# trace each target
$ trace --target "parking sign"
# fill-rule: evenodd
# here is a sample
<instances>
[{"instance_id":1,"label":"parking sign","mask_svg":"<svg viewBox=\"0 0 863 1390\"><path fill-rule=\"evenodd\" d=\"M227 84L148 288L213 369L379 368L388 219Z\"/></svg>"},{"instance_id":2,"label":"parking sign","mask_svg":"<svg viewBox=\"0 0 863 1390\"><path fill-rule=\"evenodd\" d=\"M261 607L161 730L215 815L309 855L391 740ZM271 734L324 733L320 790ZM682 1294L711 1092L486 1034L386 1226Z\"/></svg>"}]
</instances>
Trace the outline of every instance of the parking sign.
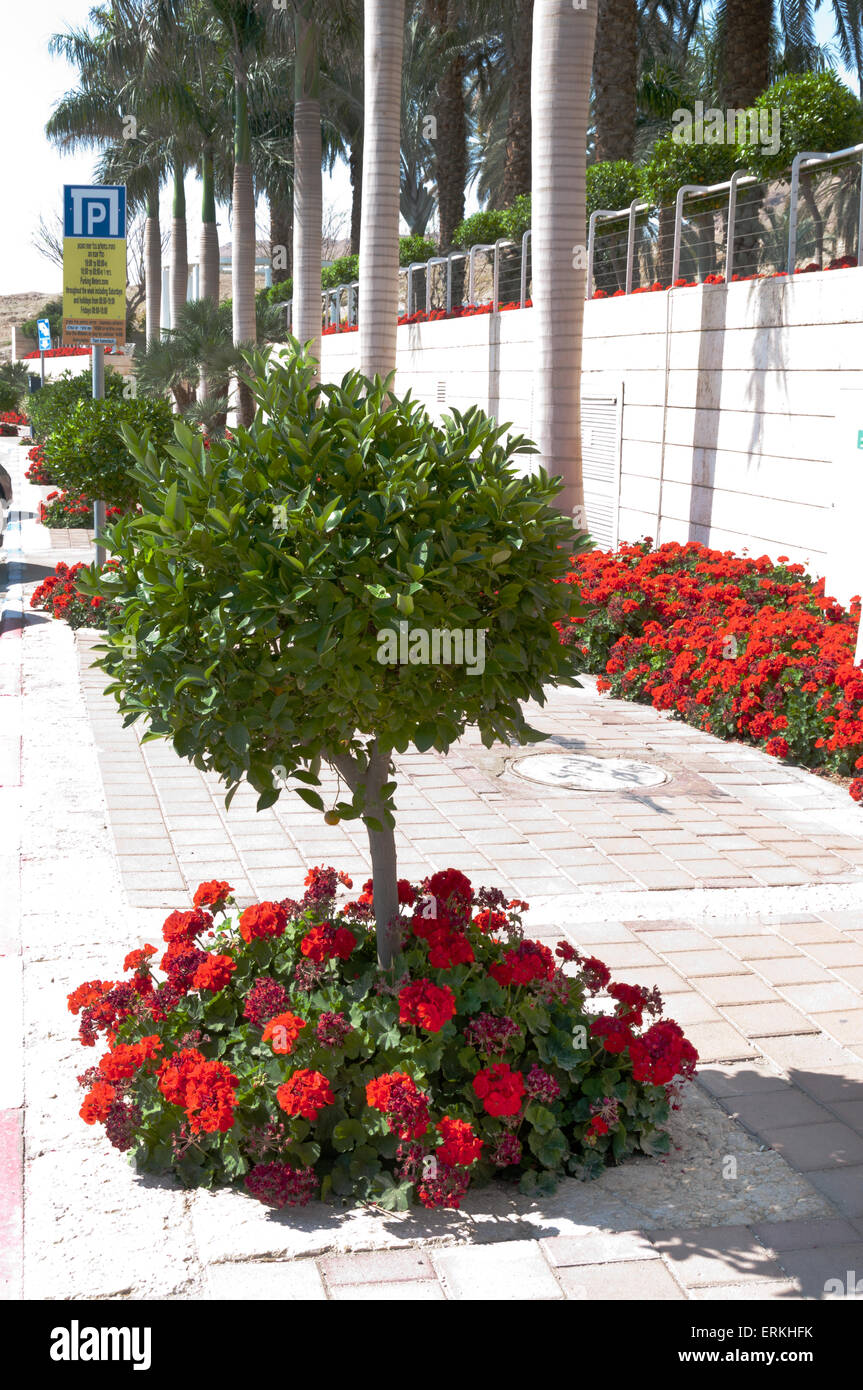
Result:
<instances>
[{"instance_id":1,"label":"parking sign","mask_svg":"<svg viewBox=\"0 0 863 1390\"><path fill-rule=\"evenodd\" d=\"M68 186L64 188L63 218L64 235L63 345L89 346L95 343L112 346L125 344L126 294L126 191L124 186Z\"/></svg>"}]
</instances>

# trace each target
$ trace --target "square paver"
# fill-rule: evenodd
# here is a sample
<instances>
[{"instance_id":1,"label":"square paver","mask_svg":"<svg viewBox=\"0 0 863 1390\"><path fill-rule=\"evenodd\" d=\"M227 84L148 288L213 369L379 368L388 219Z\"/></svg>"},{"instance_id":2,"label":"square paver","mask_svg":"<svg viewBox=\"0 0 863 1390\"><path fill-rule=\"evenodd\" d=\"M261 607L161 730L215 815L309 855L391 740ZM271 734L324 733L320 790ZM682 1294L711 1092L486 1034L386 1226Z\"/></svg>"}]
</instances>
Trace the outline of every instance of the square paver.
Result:
<instances>
[{"instance_id":1,"label":"square paver","mask_svg":"<svg viewBox=\"0 0 863 1390\"><path fill-rule=\"evenodd\" d=\"M604 1231L585 1231L584 1234L555 1236L542 1239L540 1244L550 1263L556 1267L565 1267L613 1263L622 1261L658 1259L659 1254L645 1234L635 1231L610 1232Z\"/></svg>"},{"instance_id":2,"label":"square paver","mask_svg":"<svg viewBox=\"0 0 863 1390\"><path fill-rule=\"evenodd\" d=\"M435 1279L435 1271L427 1255L417 1249L408 1248L404 1249L352 1253L322 1258L317 1262L329 1288L343 1285L392 1283L402 1281Z\"/></svg>"},{"instance_id":3,"label":"square paver","mask_svg":"<svg viewBox=\"0 0 863 1390\"><path fill-rule=\"evenodd\" d=\"M698 990L715 1004L722 1006L779 1001L778 996L771 986L753 974L711 977L701 977L698 981Z\"/></svg>"},{"instance_id":4,"label":"square paver","mask_svg":"<svg viewBox=\"0 0 863 1390\"><path fill-rule=\"evenodd\" d=\"M520 1301L525 1299L552 1300L562 1299L563 1293L536 1241L518 1241L496 1242L489 1245L463 1246L434 1252L434 1262L449 1297L461 1300L485 1300Z\"/></svg>"},{"instance_id":5,"label":"square paver","mask_svg":"<svg viewBox=\"0 0 863 1390\"><path fill-rule=\"evenodd\" d=\"M863 1164L863 1139L849 1127L835 1120L822 1123L796 1125L789 1128L781 1128L770 1131L770 1144L794 1167L803 1172L853 1166Z\"/></svg>"},{"instance_id":6,"label":"square paver","mask_svg":"<svg viewBox=\"0 0 863 1390\"><path fill-rule=\"evenodd\" d=\"M767 1037L780 1035L818 1033L818 1026L810 1021L795 1008L780 1001L751 1004L725 1006L723 1010L728 1019L748 1037Z\"/></svg>"},{"instance_id":7,"label":"square paver","mask_svg":"<svg viewBox=\"0 0 863 1390\"><path fill-rule=\"evenodd\" d=\"M808 1248L783 1251L779 1257L783 1270L800 1284L801 1296L815 1299L850 1296L863 1299L863 1243L859 1242L855 1244L843 1244L816 1249Z\"/></svg>"},{"instance_id":8,"label":"square paver","mask_svg":"<svg viewBox=\"0 0 863 1390\"><path fill-rule=\"evenodd\" d=\"M745 1097L727 1098L724 1103L729 1112L756 1133L764 1133L782 1127L829 1122L834 1119L831 1113L796 1088L788 1086L785 1090Z\"/></svg>"},{"instance_id":9,"label":"square paver","mask_svg":"<svg viewBox=\"0 0 863 1390\"><path fill-rule=\"evenodd\" d=\"M207 1279L211 1298L217 1300L248 1299L262 1303L274 1300L293 1301L325 1300L326 1295L321 1275L312 1259L285 1261L233 1261L209 1264L207 1268Z\"/></svg>"},{"instance_id":10,"label":"square paver","mask_svg":"<svg viewBox=\"0 0 863 1390\"><path fill-rule=\"evenodd\" d=\"M652 1232L649 1236L673 1271L675 1277L687 1290L732 1283L746 1285L765 1280L783 1280L783 1271L770 1252L762 1246L751 1231L745 1226L730 1226L671 1232Z\"/></svg>"},{"instance_id":11,"label":"square paver","mask_svg":"<svg viewBox=\"0 0 863 1390\"><path fill-rule=\"evenodd\" d=\"M559 1277L568 1299L589 1301L682 1301L685 1296L661 1260L643 1260L566 1268L560 1270Z\"/></svg>"}]
</instances>

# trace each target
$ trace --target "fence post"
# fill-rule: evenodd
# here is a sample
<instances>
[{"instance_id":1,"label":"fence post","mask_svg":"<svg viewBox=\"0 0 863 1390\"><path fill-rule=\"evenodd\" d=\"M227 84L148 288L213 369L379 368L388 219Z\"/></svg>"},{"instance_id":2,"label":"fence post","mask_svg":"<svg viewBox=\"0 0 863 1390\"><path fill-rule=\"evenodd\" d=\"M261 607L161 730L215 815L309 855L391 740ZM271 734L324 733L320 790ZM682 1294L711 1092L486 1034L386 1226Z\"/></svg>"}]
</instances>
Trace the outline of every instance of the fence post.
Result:
<instances>
[{"instance_id":1,"label":"fence post","mask_svg":"<svg viewBox=\"0 0 863 1390\"><path fill-rule=\"evenodd\" d=\"M592 298L594 286L594 262L596 223L599 215L599 211L594 211L589 217L588 242L586 289L586 297L588 301Z\"/></svg>"},{"instance_id":2,"label":"fence post","mask_svg":"<svg viewBox=\"0 0 863 1390\"><path fill-rule=\"evenodd\" d=\"M493 283L492 308L492 312L498 312L499 308L499 282L500 260L500 248L502 244L511 245L512 243L509 238L498 238L494 244Z\"/></svg>"},{"instance_id":3,"label":"fence post","mask_svg":"<svg viewBox=\"0 0 863 1390\"><path fill-rule=\"evenodd\" d=\"M679 276L679 272L681 252L683 203L687 194L704 194L712 191L709 186L697 185L683 185L678 189L675 207L675 219L674 240L671 282L673 286Z\"/></svg>"},{"instance_id":4,"label":"fence post","mask_svg":"<svg viewBox=\"0 0 863 1390\"><path fill-rule=\"evenodd\" d=\"M804 152L797 153L793 160L789 210L788 256L787 272L789 276L794 275L796 262L799 196L800 174L801 166L804 161L819 160L829 157L822 152Z\"/></svg>"},{"instance_id":5,"label":"fence post","mask_svg":"<svg viewBox=\"0 0 863 1390\"><path fill-rule=\"evenodd\" d=\"M527 229L524 233L522 239L521 277L520 284L520 307L525 307L527 296L527 257L528 243L531 237L531 229ZM861 192L861 204L863 204L863 192Z\"/></svg>"},{"instance_id":6,"label":"fence post","mask_svg":"<svg viewBox=\"0 0 863 1390\"><path fill-rule=\"evenodd\" d=\"M636 218L637 209L640 205L641 200L637 198L630 203L627 248L626 280L625 289L627 295L632 294L634 274L634 261Z\"/></svg>"}]
</instances>

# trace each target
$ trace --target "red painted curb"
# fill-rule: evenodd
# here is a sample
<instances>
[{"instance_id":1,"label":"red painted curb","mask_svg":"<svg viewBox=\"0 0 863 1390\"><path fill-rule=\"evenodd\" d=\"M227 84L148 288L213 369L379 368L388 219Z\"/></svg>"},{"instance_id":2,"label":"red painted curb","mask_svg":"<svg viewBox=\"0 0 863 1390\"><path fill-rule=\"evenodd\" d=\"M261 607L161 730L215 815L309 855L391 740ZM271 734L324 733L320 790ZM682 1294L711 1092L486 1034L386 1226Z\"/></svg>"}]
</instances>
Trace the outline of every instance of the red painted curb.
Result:
<instances>
[{"instance_id":1,"label":"red painted curb","mask_svg":"<svg viewBox=\"0 0 863 1390\"><path fill-rule=\"evenodd\" d=\"M23 1141L22 1110L16 1109L0 1112L0 1298L7 1300L20 1300L23 1296Z\"/></svg>"}]
</instances>

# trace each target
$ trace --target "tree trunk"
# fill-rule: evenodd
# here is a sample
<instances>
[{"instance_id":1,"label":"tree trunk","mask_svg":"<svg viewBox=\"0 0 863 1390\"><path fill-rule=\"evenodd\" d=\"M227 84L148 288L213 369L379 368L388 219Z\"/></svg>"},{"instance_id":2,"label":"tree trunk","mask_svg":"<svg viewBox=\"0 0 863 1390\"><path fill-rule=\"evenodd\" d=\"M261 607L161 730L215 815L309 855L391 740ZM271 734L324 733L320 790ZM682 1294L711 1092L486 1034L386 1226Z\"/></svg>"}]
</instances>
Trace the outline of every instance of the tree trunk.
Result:
<instances>
[{"instance_id":1,"label":"tree trunk","mask_svg":"<svg viewBox=\"0 0 863 1390\"><path fill-rule=\"evenodd\" d=\"M400 145L400 120L405 0L366 0L364 40L365 134L362 181L362 220L359 263L359 368L365 375L385 377L395 370L398 308Z\"/></svg>"},{"instance_id":2,"label":"tree trunk","mask_svg":"<svg viewBox=\"0 0 863 1390\"><path fill-rule=\"evenodd\" d=\"M318 32L313 16L315 6L306 1L295 15L296 46L294 128L293 335L302 344L308 343L311 356L319 363L321 352L322 184L322 143L319 86Z\"/></svg>"},{"instance_id":3,"label":"tree trunk","mask_svg":"<svg viewBox=\"0 0 863 1390\"><path fill-rule=\"evenodd\" d=\"M235 155L232 201L233 217L232 240L232 282L233 338L235 345L251 345L256 341L255 289L255 258L256 244L255 209L250 156L250 139L245 79L235 80ZM254 417L254 402L250 389L238 380L238 397L237 416L239 425L249 425Z\"/></svg>"},{"instance_id":4,"label":"tree trunk","mask_svg":"<svg viewBox=\"0 0 863 1390\"><path fill-rule=\"evenodd\" d=\"M580 415L583 317L586 287L585 257L574 255L574 243L583 237L586 224L586 149L597 0L588 0L585 9L575 9L570 0L535 0L532 71L532 239L534 359L535 363L533 433L541 455L538 460L550 474L562 476L564 485L557 505L585 530Z\"/></svg>"},{"instance_id":5,"label":"tree trunk","mask_svg":"<svg viewBox=\"0 0 863 1390\"><path fill-rule=\"evenodd\" d=\"M351 143L349 163L352 195L351 204L350 247L351 254L359 254L361 230L363 149L361 132Z\"/></svg>"},{"instance_id":6,"label":"tree trunk","mask_svg":"<svg viewBox=\"0 0 863 1390\"><path fill-rule=\"evenodd\" d=\"M172 233L172 250L170 279L171 321L172 328L176 329L180 312L187 301L188 283L188 260L186 210L183 166L179 162L175 164Z\"/></svg>"},{"instance_id":7,"label":"tree trunk","mask_svg":"<svg viewBox=\"0 0 863 1390\"><path fill-rule=\"evenodd\" d=\"M398 923L399 912L397 878L397 857L393 827L386 823L380 792L384 784L391 780L391 749L379 747L376 739L369 747L368 767L361 771L354 757L336 756L329 759L354 793L361 784L365 790L365 811L380 823L382 830L375 830L367 825L372 866L373 900L377 932L378 963L384 969L390 968L401 947Z\"/></svg>"},{"instance_id":8,"label":"tree trunk","mask_svg":"<svg viewBox=\"0 0 863 1390\"><path fill-rule=\"evenodd\" d=\"M159 190L157 185L149 191L147 199L147 212L144 235L145 286L146 292L146 341L148 346L159 342L161 335L162 264L161 245L161 233L159 211Z\"/></svg>"},{"instance_id":9,"label":"tree trunk","mask_svg":"<svg viewBox=\"0 0 863 1390\"><path fill-rule=\"evenodd\" d=\"M502 200L504 207L510 207L517 196L531 192L531 78L533 0L515 0L515 13L512 25L512 49L509 55L509 98Z\"/></svg>"},{"instance_id":10,"label":"tree trunk","mask_svg":"<svg viewBox=\"0 0 863 1390\"><path fill-rule=\"evenodd\" d=\"M437 83L435 155L435 176L438 194L439 234L441 250L452 247L454 230L465 216L465 187L467 179L467 121L465 99L465 58L456 52L448 61ZM441 34L450 32L459 22L462 0L426 0L431 18Z\"/></svg>"},{"instance_id":11,"label":"tree trunk","mask_svg":"<svg viewBox=\"0 0 863 1390\"><path fill-rule=\"evenodd\" d=\"M637 0L599 0L593 72L595 95L596 157L598 161L632 160L635 152L636 122L636 94L638 74L638 23Z\"/></svg>"},{"instance_id":12,"label":"tree trunk","mask_svg":"<svg viewBox=\"0 0 863 1390\"><path fill-rule=\"evenodd\" d=\"M270 219L270 246L273 284L282 284L289 280L292 274L293 234L293 205L291 200L278 194L273 194L269 196Z\"/></svg>"},{"instance_id":13,"label":"tree trunk","mask_svg":"<svg viewBox=\"0 0 863 1390\"><path fill-rule=\"evenodd\" d=\"M200 298L210 300L218 306L220 293L220 256L214 192L214 163L212 154L204 154L202 162L202 218L199 255L200 275Z\"/></svg>"},{"instance_id":14,"label":"tree trunk","mask_svg":"<svg viewBox=\"0 0 863 1390\"><path fill-rule=\"evenodd\" d=\"M772 0L726 0L726 26L724 52L722 58L721 92L726 105L735 108L749 108L769 84L771 39L774 5Z\"/></svg>"}]
</instances>

